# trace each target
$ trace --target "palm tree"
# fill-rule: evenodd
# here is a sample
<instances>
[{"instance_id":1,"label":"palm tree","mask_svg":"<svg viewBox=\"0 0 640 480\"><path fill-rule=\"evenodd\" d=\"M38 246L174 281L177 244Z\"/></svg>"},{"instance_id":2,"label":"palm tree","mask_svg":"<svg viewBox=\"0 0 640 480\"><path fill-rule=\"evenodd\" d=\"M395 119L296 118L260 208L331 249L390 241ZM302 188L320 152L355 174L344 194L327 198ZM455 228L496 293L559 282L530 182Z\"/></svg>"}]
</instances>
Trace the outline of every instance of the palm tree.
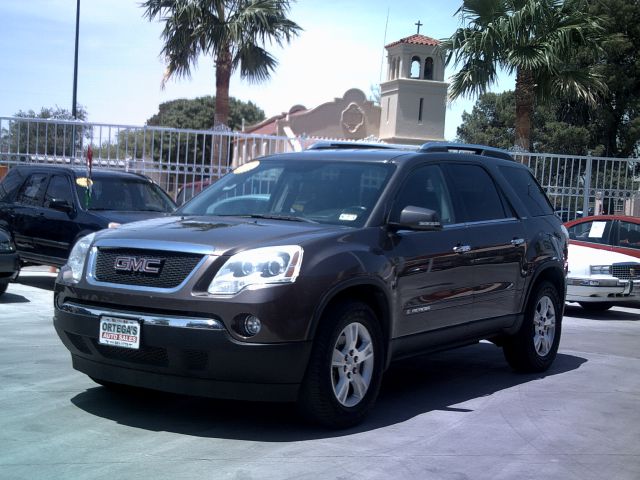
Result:
<instances>
[{"instance_id":1,"label":"palm tree","mask_svg":"<svg viewBox=\"0 0 640 480\"><path fill-rule=\"evenodd\" d=\"M288 43L300 32L300 27L286 17L290 9L289 0L146 0L140 4L145 9L144 16L150 21L156 19L166 22L162 34L164 45L161 53L166 59L166 70L162 85L173 76L189 77L193 66L201 54L214 57L216 82L216 96L214 126L226 125L229 117L229 87L231 74L239 68L241 77L255 83L266 80L277 65L277 60L263 48L267 42L282 46L284 42Z\"/></svg>"},{"instance_id":2,"label":"palm tree","mask_svg":"<svg viewBox=\"0 0 640 480\"><path fill-rule=\"evenodd\" d=\"M606 91L606 85L592 71L576 68L576 55L579 48L595 53L599 51L598 42L603 32L600 19L589 14L588 6L585 0L465 0L455 15L460 15L463 26L449 38L444 40L441 47L446 54L446 63L462 64L461 70L452 76L450 96L453 100L462 95L473 96L486 92L487 88L496 82L499 69L516 74L515 96L516 100L516 115L515 126L516 148L528 151L530 147L532 113L536 102L544 102L559 94L567 94L592 104L596 103L598 95Z\"/></svg>"}]
</instances>

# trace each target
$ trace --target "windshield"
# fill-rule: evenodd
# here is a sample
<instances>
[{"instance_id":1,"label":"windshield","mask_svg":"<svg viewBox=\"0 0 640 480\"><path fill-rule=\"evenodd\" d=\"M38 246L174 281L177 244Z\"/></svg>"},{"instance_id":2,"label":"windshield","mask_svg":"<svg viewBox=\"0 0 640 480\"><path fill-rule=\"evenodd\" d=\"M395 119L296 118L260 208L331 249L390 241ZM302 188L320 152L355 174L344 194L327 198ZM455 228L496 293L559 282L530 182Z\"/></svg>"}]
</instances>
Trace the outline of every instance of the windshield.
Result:
<instances>
[{"instance_id":1,"label":"windshield","mask_svg":"<svg viewBox=\"0 0 640 480\"><path fill-rule=\"evenodd\" d=\"M176 213L182 215L200 215L241 216L261 218L277 218L290 221L302 221L351 226L362 226L369 216L391 173L393 165L340 161L335 162L285 159L280 161L255 161L244 165L227 175L196 197Z\"/></svg>"},{"instance_id":2,"label":"windshield","mask_svg":"<svg viewBox=\"0 0 640 480\"><path fill-rule=\"evenodd\" d=\"M93 177L90 189L76 182L76 187L81 205L89 210L138 211L161 212L172 212L175 207L171 199L155 184L149 181L125 178Z\"/></svg>"}]
</instances>

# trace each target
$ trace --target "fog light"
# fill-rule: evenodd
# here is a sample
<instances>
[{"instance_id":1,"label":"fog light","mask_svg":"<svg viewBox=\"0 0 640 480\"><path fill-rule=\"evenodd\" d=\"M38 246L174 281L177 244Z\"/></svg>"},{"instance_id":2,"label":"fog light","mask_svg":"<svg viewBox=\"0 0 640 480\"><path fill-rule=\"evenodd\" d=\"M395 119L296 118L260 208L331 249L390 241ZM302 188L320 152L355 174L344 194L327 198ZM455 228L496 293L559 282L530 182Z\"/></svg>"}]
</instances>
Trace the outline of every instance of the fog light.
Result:
<instances>
[{"instance_id":1,"label":"fog light","mask_svg":"<svg viewBox=\"0 0 640 480\"><path fill-rule=\"evenodd\" d=\"M261 329L261 322L256 316L252 315L247 315L244 321L243 328L246 336L253 336L259 333Z\"/></svg>"}]
</instances>

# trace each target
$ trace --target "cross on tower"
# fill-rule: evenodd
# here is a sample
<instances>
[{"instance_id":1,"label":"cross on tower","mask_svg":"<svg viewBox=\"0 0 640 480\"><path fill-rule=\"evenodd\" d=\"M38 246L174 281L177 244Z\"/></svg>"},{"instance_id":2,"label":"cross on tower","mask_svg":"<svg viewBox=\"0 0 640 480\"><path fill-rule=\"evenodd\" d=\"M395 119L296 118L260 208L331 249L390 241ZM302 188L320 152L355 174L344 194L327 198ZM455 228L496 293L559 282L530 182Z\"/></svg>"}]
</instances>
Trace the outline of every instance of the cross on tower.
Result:
<instances>
[{"instance_id":1,"label":"cross on tower","mask_svg":"<svg viewBox=\"0 0 640 480\"><path fill-rule=\"evenodd\" d=\"M417 34L420 34L420 27L424 24L422 24L419 19L418 22L413 25L416 25L417 27Z\"/></svg>"}]
</instances>

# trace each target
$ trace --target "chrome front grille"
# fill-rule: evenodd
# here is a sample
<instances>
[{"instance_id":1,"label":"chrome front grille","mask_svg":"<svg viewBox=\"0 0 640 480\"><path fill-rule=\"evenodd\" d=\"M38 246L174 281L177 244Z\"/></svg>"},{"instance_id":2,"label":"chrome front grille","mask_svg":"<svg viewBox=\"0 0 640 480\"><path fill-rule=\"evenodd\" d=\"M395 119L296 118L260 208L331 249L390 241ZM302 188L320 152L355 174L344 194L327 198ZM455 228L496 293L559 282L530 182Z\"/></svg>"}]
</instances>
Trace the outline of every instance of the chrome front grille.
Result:
<instances>
[{"instance_id":1,"label":"chrome front grille","mask_svg":"<svg viewBox=\"0 0 640 480\"><path fill-rule=\"evenodd\" d=\"M636 279L640 279L640 263L627 263L623 264L612 264L612 276L623 280Z\"/></svg>"},{"instance_id":2,"label":"chrome front grille","mask_svg":"<svg viewBox=\"0 0 640 480\"><path fill-rule=\"evenodd\" d=\"M169 289L177 287L187 278L202 259L203 254L128 248L98 248L94 269L94 277L98 282L165 289ZM161 266L158 273L141 271L116 269L116 262L123 257L127 258L160 260Z\"/></svg>"}]
</instances>

